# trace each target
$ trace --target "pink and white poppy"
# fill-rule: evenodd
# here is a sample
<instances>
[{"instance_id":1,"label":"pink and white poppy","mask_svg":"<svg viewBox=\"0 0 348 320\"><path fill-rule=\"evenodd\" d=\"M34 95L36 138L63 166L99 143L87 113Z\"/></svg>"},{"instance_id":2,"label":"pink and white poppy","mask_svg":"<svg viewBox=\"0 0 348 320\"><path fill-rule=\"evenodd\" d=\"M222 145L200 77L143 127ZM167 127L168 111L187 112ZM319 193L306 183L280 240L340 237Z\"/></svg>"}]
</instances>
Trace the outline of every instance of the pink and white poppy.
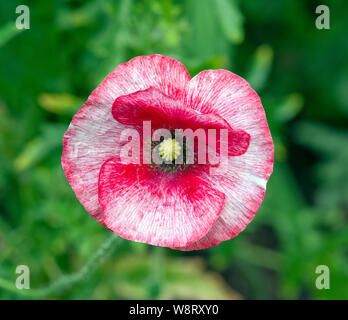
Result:
<instances>
[{"instance_id":1,"label":"pink and white poppy","mask_svg":"<svg viewBox=\"0 0 348 320\"><path fill-rule=\"evenodd\" d=\"M140 56L120 65L104 79L73 118L63 140L62 166L69 182L79 200L92 217L123 238L135 241L182 250L197 250L214 246L239 234L252 220L264 197L267 182L273 170L273 145L264 110L258 95L244 79L226 70L206 70L191 78L185 67L178 61L162 55ZM202 129L205 133L212 129L224 129L228 132L227 167L223 174L211 174L209 162L204 164L196 163L197 156L193 164L175 164L175 159L184 153L185 146L176 138L163 139L149 145L153 152L157 146L159 157L166 161L161 164L145 163L124 163L121 158L122 149L127 142L120 138L127 128L136 130L143 139L144 122L150 122L153 130L162 129ZM145 147L142 142L138 158L143 160ZM217 135L217 152L221 140ZM197 147L194 142L194 154Z\"/></svg>"}]
</instances>

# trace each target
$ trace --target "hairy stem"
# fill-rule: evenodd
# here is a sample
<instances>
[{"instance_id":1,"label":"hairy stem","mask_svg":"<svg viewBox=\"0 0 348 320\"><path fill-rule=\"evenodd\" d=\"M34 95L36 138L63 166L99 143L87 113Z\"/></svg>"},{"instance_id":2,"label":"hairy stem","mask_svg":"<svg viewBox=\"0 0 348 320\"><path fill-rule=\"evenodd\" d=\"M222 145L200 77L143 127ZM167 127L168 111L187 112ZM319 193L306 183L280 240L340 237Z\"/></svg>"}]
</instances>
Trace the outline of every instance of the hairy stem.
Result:
<instances>
[{"instance_id":1,"label":"hairy stem","mask_svg":"<svg viewBox=\"0 0 348 320\"><path fill-rule=\"evenodd\" d=\"M47 297L67 289L76 284L81 282L94 272L95 272L98 267L111 252L116 248L115 244L118 239L118 244L122 241L118 236L113 233L107 240L99 249L79 271L62 277L55 282L51 283L46 287L39 289L22 290L18 290L13 283L7 280L0 278L0 287L8 291L11 291L15 293L20 295L24 295L31 298L40 298Z\"/></svg>"}]
</instances>

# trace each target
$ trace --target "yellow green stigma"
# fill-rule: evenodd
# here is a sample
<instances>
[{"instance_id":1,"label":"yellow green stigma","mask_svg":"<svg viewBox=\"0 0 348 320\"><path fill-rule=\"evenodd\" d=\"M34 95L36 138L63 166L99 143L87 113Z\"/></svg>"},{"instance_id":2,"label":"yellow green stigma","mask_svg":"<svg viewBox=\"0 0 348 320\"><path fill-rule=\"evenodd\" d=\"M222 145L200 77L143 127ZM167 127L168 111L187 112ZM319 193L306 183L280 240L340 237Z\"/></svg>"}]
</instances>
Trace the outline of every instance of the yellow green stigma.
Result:
<instances>
[{"instance_id":1,"label":"yellow green stigma","mask_svg":"<svg viewBox=\"0 0 348 320\"><path fill-rule=\"evenodd\" d=\"M180 156L181 152L181 147L179 143L174 139L169 138L161 142L159 146L159 153L162 158L167 161L172 161L176 159Z\"/></svg>"}]
</instances>

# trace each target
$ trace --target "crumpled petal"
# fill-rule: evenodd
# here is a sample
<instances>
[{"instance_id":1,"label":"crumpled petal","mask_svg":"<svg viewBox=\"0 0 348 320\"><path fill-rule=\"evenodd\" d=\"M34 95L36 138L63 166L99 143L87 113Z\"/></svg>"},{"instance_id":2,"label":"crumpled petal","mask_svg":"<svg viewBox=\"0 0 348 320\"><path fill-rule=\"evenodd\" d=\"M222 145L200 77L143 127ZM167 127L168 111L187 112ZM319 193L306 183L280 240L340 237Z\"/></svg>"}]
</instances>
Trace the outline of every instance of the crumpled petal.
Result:
<instances>
[{"instance_id":1,"label":"crumpled petal","mask_svg":"<svg viewBox=\"0 0 348 320\"><path fill-rule=\"evenodd\" d=\"M178 176L165 173L159 174L144 165L122 164L119 159L114 158L104 163L100 172L99 185L99 200L104 212L104 222L107 227L122 237L127 239L165 247L177 247L187 246L203 237L213 225L222 210L225 198L224 194L216 190L208 183L196 175L188 172Z\"/></svg>"},{"instance_id":2,"label":"crumpled petal","mask_svg":"<svg viewBox=\"0 0 348 320\"><path fill-rule=\"evenodd\" d=\"M211 230L201 240L186 247L176 248L182 250L197 250L216 245L223 241L231 239L241 232L252 220L263 200L267 182L273 169L273 159L274 149L264 110L259 97L246 81L238 76L226 70L207 70L200 73L191 80L187 88L187 94L184 98L186 103L196 110L205 113L216 113L222 117L233 127L239 128L249 133L251 138L248 150L241 156L229 158L228 171L223 176L206 174L205 179L210 182L212 186L226 195L224 209Z\"/></svg>"},{"instance_id":3,"label":"crumpled petal","mask_svg":"<svg viewBox=\"0 0 348 320\"><path fill-rule=\"evenodd\" d=\"M238 156L246 152L248 148L250 139L250 135L246 132L237 128L233 128L221 117L213 113L203 114L182 104L183 103L166 95L156 88L149 88L149 89L118 97L113 104L112 112L115 119L124 125L142 127L144 121L151 121L151 128L169 128L185 129L189 128L193 130L201 129L205 130L207 138L209 129L216 129L218 142L216 149L220 151L219 136L220 129L224 129L228 130L228 151L229 156Z\"/></svg>"},{"instance_id":4,"label":"crumpled petal","mask_svg":"<svg viewBox=\"0 0 348 320\"><path fill-rule=\"evenodd\" d=\"M176 60L162 55L151 55L143 57L137 57L120 65L104 79L102 83L92 92L87 101L75 115L63 139L63 146L62 165L68 180L77 197L89 214L103 224L103 213L98 201L98 179L100 168L105 161L119 154L120 147L119 142L120 132L125 128L112 117L111 108L116 97L152 87L156 88L171 96L180 95L190 79L190 75L182 64Z\"/></svg>"}]
</instances>

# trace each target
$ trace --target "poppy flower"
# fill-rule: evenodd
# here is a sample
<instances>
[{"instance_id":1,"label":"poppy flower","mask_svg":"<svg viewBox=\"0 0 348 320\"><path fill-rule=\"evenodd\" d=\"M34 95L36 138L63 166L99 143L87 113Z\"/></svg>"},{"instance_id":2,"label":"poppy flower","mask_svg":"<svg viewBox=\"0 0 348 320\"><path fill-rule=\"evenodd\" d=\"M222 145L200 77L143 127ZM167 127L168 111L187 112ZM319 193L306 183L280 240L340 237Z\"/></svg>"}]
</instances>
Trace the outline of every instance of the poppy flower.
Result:
<instances>
[{"instance_id":1,"label":"poppy flower","mask_svg":"<svg viewBox=\"0 0 348 320\"><path fill-rule=\"evenodd\" d=\"M264 110L258 95L244 79L227 70L206 70L191 78L184 65L172 58L160 55L138 56L120 65L102 81L75 115L63 139L62 165L68 180L78 199L92 217L123 238L135 241L182 250L197 250L214 246L239 234L253 219L265 195L266 184L273 169L273 145ZM222 174L212 174L210 169L218 167L216 163L200 163L197 148L203 144L202 160L213 153L222 159L222 148L224 141L217 131L225 132L226 147L225 168ZM216 144L214 153L209 141L180 136L180 132L188 129L206 134L215 130ZM132 161L125 163L121 156L124 148L137 140L133 135L131 140L127 135L127 130L138 133L140 144L131 151L140 153ZM172 136L154 139L153 133L161 129L167 130ZM152 124L150 133L144 133L148 123ZM160 162L151 161L155 154Z\"/></svg>"}]
</instances>

